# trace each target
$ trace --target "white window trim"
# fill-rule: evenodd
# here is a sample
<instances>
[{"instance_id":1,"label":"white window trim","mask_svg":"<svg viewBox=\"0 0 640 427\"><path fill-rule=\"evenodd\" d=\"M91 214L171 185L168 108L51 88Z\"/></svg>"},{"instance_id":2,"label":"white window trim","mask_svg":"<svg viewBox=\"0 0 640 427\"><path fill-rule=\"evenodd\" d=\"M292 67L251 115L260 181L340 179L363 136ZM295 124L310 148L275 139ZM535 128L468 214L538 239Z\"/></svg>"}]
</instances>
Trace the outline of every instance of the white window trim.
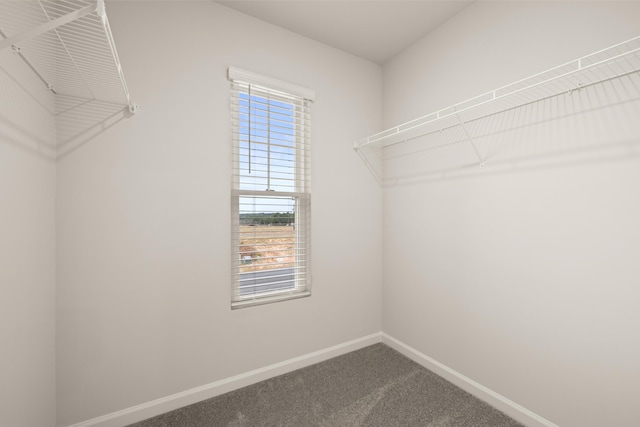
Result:
<instances>
[{"instance_id":1,"label":"white window trim","mask_svg":"<svg viewBox=\"0 0 640 427\"><path fill-rule=\"evenodd\" d=\"M230 66L228 69L228 79L231 81L238 81L250 83L250 84L262 86L271 90L278 90L290 95L297 96L311 101L315 101L315 91L311 89L298 85L281 80L251 72L238 67Z\"/></svg>"},{"instance_id":2,"label":"white window trim","mask_svg":"<svg viewBox=\"0 0 640 427\"><path fill-rule=\"evenodd\" d=\"M305 167L300 169L302 175L298 176L296 171L296 188L300 185L301 190L290 192L243 190L237 187L235 183L236 175L233 180L231 196L232 214L232 289L231 308L235 309L306 297L311 295L311 280L310 211L311 207L310 203L311 195L308 180L310 161L304 160ZM306 261L299 261L297 247L294 272L297 289L287 289L247 295L243 296L238 295L238 287L240 271L240 263L237 250L240 246L239 217L236 225L236 217L239 213L239 201L242 196L290 196L296 198L296 246L300 240L298 235L304 231L303 245ZM259 89L263 89L277 96L281 94L285 97L296 98L311 102L315 99L315 92L311 89L255 73L236 67L228 67L228 78L233 83L244 85ZM310 141L306 140L299 146L296 137L296 163L300 162L308 153ZM234 142L233 168L235 170L238 159ZM302 288L298 288L298 280L304 280ZM297 274L302 274L303 279L298 278ZM234 124L233 132L235 135L236 129Z\"/></svg>"}]
</instances>

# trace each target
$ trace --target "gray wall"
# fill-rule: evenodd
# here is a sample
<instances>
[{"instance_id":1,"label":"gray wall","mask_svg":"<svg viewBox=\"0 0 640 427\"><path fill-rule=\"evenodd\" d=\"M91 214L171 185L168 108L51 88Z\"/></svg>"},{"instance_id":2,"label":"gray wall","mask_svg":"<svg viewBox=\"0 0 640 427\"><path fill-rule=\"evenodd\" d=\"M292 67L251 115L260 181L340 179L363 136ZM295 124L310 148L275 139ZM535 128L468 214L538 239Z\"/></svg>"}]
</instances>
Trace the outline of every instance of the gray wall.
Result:
<instances>
[{"instance_id":1,"label":"gray wall","mask_svg":"<svg viewBox=\"0 0 640 427\"><path fill-rule=\"evenodd\" d=\"M381 191L350 146L353 140L378 130L381 120L381 67L293 34L211 2L109 2L108 13L129 87L142 109L134 118L123 120L62 157L58 164L58 423L64 425L106 414L368 335L381 330ZM226 70L229 64L314 89L318 98L312 108L312 210L313 294L310 298L230 311L230 177L231 173L229 91Z\"/></svg>"},{"instance_id":2,"label":"gray wall","mask_svg":"<svg viewBox=\"0 0 640 427\"><path fill-rule=\"evenodd\" d=\"M52 158L52 148L55 143L55 130L53 118L54 105L52 96L43 85L11 49L5 49L0 54L0 290L0 341L1 345L0 384L0 425L27 427L52 426L55 419L55 191L56 182L55 164Z\"/></svg>"},{"instance_id":3,"label":"gray wall","mask_svg":"<svg viewBox=\"0 0 640 427\"><path fill-rule=\"evenodd\" d=\"M488 162L485 170L455 175L454 165L474 157L471 147L459 145L418 155L434 170L444 165L446 173L386 186L383 198L383 331L408 345L561 426L635 425L640 353L639 268L640 241L638 185L640 181L638 79L625 81L637 100L594 113L574 115L585 96L616 103L615 95L624 98L625 85L612 85L603 90L586 90L535 106L556 109L569 117L496 135L498 145L480 141ZM396 125L638 35L640 2L476 2L383 67L384 107L383 121L388 126ZM522 109L491 122L491 126L517 127L521 116L536 114L548 119L543 110ZM389 177L420 166L408 157L387 163ZM492 160L521 159L493 169ZM561 163L553 152L559 147L566 156ZM604 145L607 151L592 151Z\"/></svg>"},{"instance_id":4,"label":"gray wall","mask_svg":"<svg viewBox=\"0 0 640 427\"><path fill-rule=\"evenodd\" d=\"M55 418L61 426L124 409L382 331L561 426L634 425L635 385L639 380L640 341L636 336L640 245L638 184L638 102L622 103L604 114L580 114L580 121L559 121L532 134L510 132L491 148L486 171L379 188L351 148L351 142L385 127L393 126L638 34L639 2L477 2L382 68L209 2L109 2L109 16L129 85L142 111L128 120L98 104L90 115L108 114L109 119L78 139L71 122L54 127L52 98L26 68L6 49L0 57L0 183L0 234L0 282L4 296L0 309L3 352L0 425L51 426ZM235 311L230 311L230 133L226 69L230 64L315 89L318 97L313 107L313 239L314 295L310 298ZM496 169L491 161L550 153L556 148L578 149L581 158L555 164L543 161L522 168L518 162ZM431 167L467 159L468 147L428 161ZM389 175L425 165L408 158L387 164ZM62 156L57 166L50 159L57 134ZM608 98L613 92L584 91L572 100L590 95ZM591 146L605 144L607 157Z\"/></svg>"}]
</instances>

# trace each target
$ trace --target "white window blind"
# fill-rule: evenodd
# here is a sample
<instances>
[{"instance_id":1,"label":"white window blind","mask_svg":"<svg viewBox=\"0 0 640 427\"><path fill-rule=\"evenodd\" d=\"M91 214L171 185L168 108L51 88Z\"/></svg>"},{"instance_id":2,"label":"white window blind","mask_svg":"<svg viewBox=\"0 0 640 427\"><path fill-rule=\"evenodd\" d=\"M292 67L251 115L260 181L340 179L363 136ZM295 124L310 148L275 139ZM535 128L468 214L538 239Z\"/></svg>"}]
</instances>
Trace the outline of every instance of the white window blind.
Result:
<instances>
[{"instance_id":1,"label":"white window blind","mask_svg":"<svg viewBox=\"0 0 640 427\"><path fill-rule=\"evenodd\" d=\"M306 89L230 67L232 128L233 132L232 225L232 309L311 295L310 204L310 103L313 93Z\"/></svg>"}]
</instances>

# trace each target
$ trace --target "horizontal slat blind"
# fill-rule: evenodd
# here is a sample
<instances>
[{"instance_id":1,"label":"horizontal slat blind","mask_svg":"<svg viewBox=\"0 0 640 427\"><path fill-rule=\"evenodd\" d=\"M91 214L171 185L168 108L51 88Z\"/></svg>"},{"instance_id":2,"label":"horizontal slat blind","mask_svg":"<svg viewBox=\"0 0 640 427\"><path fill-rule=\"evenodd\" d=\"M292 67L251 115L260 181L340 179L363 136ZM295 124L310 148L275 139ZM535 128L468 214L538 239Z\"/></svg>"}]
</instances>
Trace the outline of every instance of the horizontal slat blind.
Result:
<instances>
[{"instance_id":1,"label":"horizontal slat blind","mask_svg":"<svg viewBox=\"0 0 640 427\"><path fill-rule=\"evenodd\" d=\"M233 189L243 190L294 192L307 192L309 184L308 168L310 152L309 140L310 118L308 101L291 96L287 97L278 92L269 91L260 87L244 83L232 82L232 115L234 164L233 169Z\"/></svg>"},{"instance_id":2,"label":"horizontal slat blind","mask_svg":"<svg viewBox=\"0 0 640 427\"><path fill-rule=\"evenodd\" d=\"M231 80L231 109L233 136L232 217L232 244L233 264L232 307L237 308L245 306L310 295L310 152L310 123L309 100L248 82Z\"/></svg>"}]
</instances>

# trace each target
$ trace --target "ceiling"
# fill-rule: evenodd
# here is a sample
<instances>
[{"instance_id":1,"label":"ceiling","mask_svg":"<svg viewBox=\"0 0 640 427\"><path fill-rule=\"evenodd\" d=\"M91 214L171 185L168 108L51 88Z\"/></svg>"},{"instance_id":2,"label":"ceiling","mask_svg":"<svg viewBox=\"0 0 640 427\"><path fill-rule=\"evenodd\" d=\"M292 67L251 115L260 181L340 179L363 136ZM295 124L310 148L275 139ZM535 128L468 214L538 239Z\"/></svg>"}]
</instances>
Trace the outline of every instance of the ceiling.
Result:
<instances>
[{"instance_id":1,"label":"ceiling","mask_svg":"<svg viewBox=\"0 0 640 427\"><path fill-rule=\"evenodd\" d=\"M233 0L217 2L231 8L317 41L380 64L384 63L469 5L473 1L441 0L414 0L410 1L378 0L265 0L257 1Z\"/></svg>"}]
</instances>

